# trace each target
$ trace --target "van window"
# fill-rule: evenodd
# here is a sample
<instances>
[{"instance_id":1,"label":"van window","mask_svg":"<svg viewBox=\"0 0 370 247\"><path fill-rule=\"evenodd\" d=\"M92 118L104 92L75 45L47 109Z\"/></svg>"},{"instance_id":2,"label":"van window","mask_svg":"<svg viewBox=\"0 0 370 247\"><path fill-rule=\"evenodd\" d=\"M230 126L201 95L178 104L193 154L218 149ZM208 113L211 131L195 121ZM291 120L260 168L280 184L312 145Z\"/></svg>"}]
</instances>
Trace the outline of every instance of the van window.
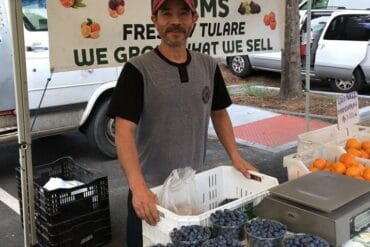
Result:
<instances>
[{"instance_id":1,"label":"van window","mask_svg":"<svg viewBox=\"0 0 370 247\"><path fill-rule=\"evenodd\" d=\"M328 6L328 0L312 0L311 3L312 4L311 8L314 9L326 9ZM304 4L300 5L299 10L307 10L308 4L307 0Z\"/></svg>"},{"instance_id":2,"label":"van window","mask_svg":"<svg viewBox=\"0 0 370 247\"><path fill-rule=\"evenodd\" d=\"M330 24L323 39L330 40L356 41L368 41L370 37L370 15L344 15L334 18Z\"/></svg>"},{"instance_id":3,"label":"van window","mask_svg":"<svg viewBox=\"0 0 370 247\"><path fill-rule=\"evenodd\" d=\"M23 8L24 24L27 30L32 31L47 31L47 17L46 0L22 0L23 6Z\"/></svg>"}]
</instances>

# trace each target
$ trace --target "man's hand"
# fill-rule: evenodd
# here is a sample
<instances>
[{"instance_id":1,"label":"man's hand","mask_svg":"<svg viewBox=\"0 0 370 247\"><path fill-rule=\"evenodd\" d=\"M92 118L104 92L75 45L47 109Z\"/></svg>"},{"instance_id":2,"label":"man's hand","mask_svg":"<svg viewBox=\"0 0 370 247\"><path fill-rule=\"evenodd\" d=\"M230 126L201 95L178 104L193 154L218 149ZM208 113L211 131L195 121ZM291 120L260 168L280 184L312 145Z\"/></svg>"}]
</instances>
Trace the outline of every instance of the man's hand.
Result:
<instances>
[{"instance_id":1,"label":"man's hand","mask_svg":"<svg viewBox=\"0 0 370 247\"><path fill-rule=\"evenodd\" d=\"M245 177L250 178L249 170L256 171L258 170L252 165L252 164L245 160L241 157L239 156L237 159L233 160L233 165L235 168L236 169L242 173Z\"/></svg>"},{"instance_id":2,"label":"man's hand","mask_svg":"<svg viewBox=\"0 0 370 247\"><path fill-rule=\"evenodd\" d=\"M158 200L155 194L148 189L147 187L142 187L144 188L137 189L137 188L133 191L132 192L132 203L135 211L138 217L144 220L149 224L151 225L155 225L160 219L159 213L156 207Z\"/></svg>"}]
</instances>

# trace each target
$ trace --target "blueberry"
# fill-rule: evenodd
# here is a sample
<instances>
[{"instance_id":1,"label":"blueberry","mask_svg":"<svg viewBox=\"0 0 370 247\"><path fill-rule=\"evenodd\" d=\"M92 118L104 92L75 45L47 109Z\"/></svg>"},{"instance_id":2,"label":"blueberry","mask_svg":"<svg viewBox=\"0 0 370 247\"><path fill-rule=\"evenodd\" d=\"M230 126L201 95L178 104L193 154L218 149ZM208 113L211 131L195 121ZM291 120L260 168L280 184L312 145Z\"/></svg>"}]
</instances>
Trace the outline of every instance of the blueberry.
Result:
<instances>
[{"instance_id":1,"label":"blueberry","mask_svg":"<svg viewBox=\"0 0 370 247\"><path fill-rule=\"evenodd\" d=\"M285 234L286 230L286 226L278 222L266 219L259 218L252 221L248 223L246 227L246 231L248 236L248 241L250 246L267 246L265 247L278 245L281 240Z\"/></svg>"},{"instance_id":2,"label":"blueberry","mask_svg":"<svg viewBox=\"0 0 370 247\"><path fill-rule=\"evenodd\" d=\"M199 246L210 237L211 232L210 231L207 227L203 227L198 225L191 225L189 226L181 226L180 229L175 228L171 231L170 236L172 242L177 246L179 245L184 246Z\"/></svg>"},{"instance_id":3,"label":"blueberry","mask_svg":"<svg viewBox=\"0 0 370 247\"><path fill-rule=\"evenodd\" d=\"M322 246L325 247L329 247L329 244L324 240L317 236L310 234L297 234L293 236L286 238L283 242L285 247L301 246L308 247L318 247Z\"/></svg>"},{"instance_id":4,"label":"blueberry","mask_svg":"<svg viewBox=\"0 0 370 247\"><path fill-rule=\"evenodd\" d=\"M213 239L209 240L202 245L202 247L241 247L242 245L240 242L227 236L225 236L221 235Z\"/></svg>"},{"instance_id":5,"label":"blueberry","mask_svg":"<svg viewBox=\"0 0 370 247\"><path fill-rule=\"evenodd\" d=\"M222 235L226 235L232 238L236 239L240 239L240 240L244 238L244 233L243 229L244 225L247 220L247 218L245 214L239 211L235 210L234 211L227 209L223 210L217 210L216 212L212 213L210 217L210 221L212 222L215 232L216 236Z\"/></svg>"}]
</instances>

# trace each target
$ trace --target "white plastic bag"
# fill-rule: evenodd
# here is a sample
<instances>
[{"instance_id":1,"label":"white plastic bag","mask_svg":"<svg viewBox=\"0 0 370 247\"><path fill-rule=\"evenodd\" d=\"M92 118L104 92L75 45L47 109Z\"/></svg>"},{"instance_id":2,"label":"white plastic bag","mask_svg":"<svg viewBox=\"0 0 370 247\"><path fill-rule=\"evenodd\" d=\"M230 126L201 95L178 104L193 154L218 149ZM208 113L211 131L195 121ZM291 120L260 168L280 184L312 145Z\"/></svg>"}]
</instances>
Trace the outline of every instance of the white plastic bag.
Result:
<instances>
[{"instance_id":1,"label":"white plastic bag","mask_svg":"<svg viewBox=\"0 0 370 247\"><path fill-rule=\"evenodd\" d=\"M174 169L164 182L163 187L158 196L160 205L165 208L179 215L194 215L199 214L199 205L198 194L196 190L195 177L195 171L189 167Z\"/></svg>"}]
</instances>

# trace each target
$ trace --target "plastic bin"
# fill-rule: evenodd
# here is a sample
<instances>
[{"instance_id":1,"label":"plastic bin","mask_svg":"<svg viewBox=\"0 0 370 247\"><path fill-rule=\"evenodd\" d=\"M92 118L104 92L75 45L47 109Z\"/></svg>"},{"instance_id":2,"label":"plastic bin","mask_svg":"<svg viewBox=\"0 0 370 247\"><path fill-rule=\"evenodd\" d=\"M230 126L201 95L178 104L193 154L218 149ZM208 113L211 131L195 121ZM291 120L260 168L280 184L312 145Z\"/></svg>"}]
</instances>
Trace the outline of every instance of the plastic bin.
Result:
<instances>
[{"instance_id":1,"label":"plastic bin","mask_svg":"<svg viewBox=\"0 0 370 247\"><path fill-rule=\"evenodd\" d=\"M42 218L46 222L52 224L61 222L97 210L109 208L109 204L108 181L106 176L101 176L86 169L77 164L71 157L63 157L51 163L34 167L33 175L34 179L35 212L37 216ZM43 188L44 184L48 181L50 177L58 177L67 180L79 180L85 184L69 189L60 189L49 191ZM20 169L17 167L16 172L20 205L22 208L20 180Z\"/></svg>"},{"instance_id":2,"label":"plastic bin","mask_svg":"<svg viewBox=\"0 0 370 247\"><path fill-rule=\"evenodd\" d=\"M103 210L99 210L92 213L82 215L69 220L67 220L57 224L50 224L41 219L40 217L36 218L36 231L39 243L43 246L82 246L101 246L112 240L111 232L110 213L108 208Z\"/></svg>"},{"instance_id":3,"label":"plastic bin","mask_svg":"<svg viewBox=\"0 0 370 247\"><path fill-rule=\"evenodd\" d=\"M283 158L283 166L287 168L288 180L292 180L307 174L310 173L308 168L316 158L321 158L332 161L338 161L340 156L345 153L344 149L338 146L330 145L325 145L320 148L308 150L288 155Z\"/></svg>"},{"instance_id":4,"label":"plastic bin","mask_svg":"<svg viewBox=\"0 0 370 247\"><path fill-rule=\"evenodd\" d=\"M335 144L339 145L338 140L330 144L324 145L320 148L305 151L300 153L296 153L288 155L283 158L283 166L287 168L288 180L292 180L302 176L306 174L311 173L308 168L316 158L322 158L334 162L338 161L341 155L346 152L343 146L336 146ZM365 166L370 167L370 160L356 157L359 162ZM370 137L370 134L358 134L364 136L365 135Z\"/></svg>"},{"instance_id":5,"label":"plastic bin","mask_svg":"<svg viewBox=\"0 0 370 247\"><path fill-rule=\"evenodd\" d=\"M170 238L169 234L173 228L185 225L194 225L211 226L209 218L211 214L218 210L228 209L232 210L237 209L242 209L257 205L264 197L268 195L268 189L278 185L278 179L256 172L251 172L256 179L247 179L239 172L231 166L221 166L199 173L195 177L196 187L201 198L201 208L203 213L192 216L180 216L162 207L157 205L158 210L160 211L161 219L156 226L152 226L143 221L143 240L144 246L149 246L154 243L159 243L166 244L170 242ZM223 200L231 198L239 198L222 206L218 206ZM158 194L162 186L159 186L152 189L154 193Z\"/></svg>"},{"instance_id":6,"label":"plastic bin","mask_svg":"<svg viewBox=\"0 0 370 247\"><path fill-rule=\"evenodd\" d=\"M321 147L325 144L332 143L345 138L348 138L359 133L370 133L370 127L355 125L351 126L347 132L347 129L339 130L337 124L335 124L326 127L311 131L298 135L297 150L298 153L303 152L306 150L316 149Z\"/></svg>"}]
</instances>

